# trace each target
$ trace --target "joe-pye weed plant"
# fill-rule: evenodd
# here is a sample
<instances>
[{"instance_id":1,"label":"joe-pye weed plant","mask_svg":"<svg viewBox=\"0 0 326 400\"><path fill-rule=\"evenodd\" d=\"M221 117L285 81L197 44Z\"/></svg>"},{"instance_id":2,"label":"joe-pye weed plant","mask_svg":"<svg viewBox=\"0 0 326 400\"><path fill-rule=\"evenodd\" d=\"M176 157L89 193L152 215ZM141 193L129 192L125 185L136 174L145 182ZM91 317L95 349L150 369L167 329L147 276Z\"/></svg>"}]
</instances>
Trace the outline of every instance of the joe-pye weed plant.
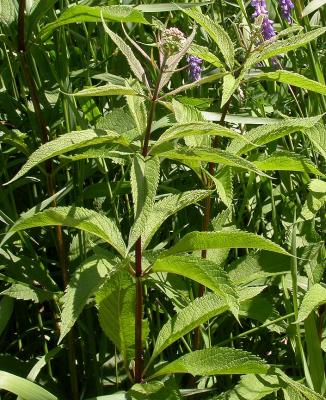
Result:
<instances>
[{"instance_id":1,"label":"joe-pye weed plant","mask_svg":"<svg viewBox=\"0 0 326 400\"><path fill-rule=\"evenodd\" d=\"M299 29L287 29L274 36L265 36L264 15L256 15L248 38L241 37L241 48L237 48L224 28L196 8L171 7L187 21L188 35L175 26L169 27L154 19L150 52L125 29L109 28L108 21L148 23L141 12L126 6L90 7L76 4L64 11L60 17L41 28L35 43L46 42L56 28L69 23L93 21L101 22L108 39L127 60L130 70L127 78L107 75L108 84L88 87L73 93L71 85L58 78L66 128L74 121L77 129L54 138L46 125L25 41L18 40L19 59L31 100L42 144L30 154L27 161L7 184L8 188L39 167L37 178L46 185L47 199L29 210L15 222L7 219L8 230L1 243L6 258L11 259L18 239L22 248L37 246L29 229L57 225L56 240L64 277L65 294L55 293L44 282L36 286L25 281L6 279L11 285L3 292L6 296L50 303L55 316L61 311L58 349L63 344L69 351L72 398L82 398L85 389L78 374L81 363L73 337L84 336L82 313L95 298L101 328L116 348L114 355L102 341L103 364L113 356L117 390L125 388L127 392L102 398L153 399L179 399L190 394L208 396L207 391L231 389L213 398L258 398L283 392L284 398L322 399L325 390L324 363L320 343L322 318L318 322L313 312L325 299L320 260L324 250L317 232L312 232L310 222L322 208L325 201L325 185L318 161L324 150L318 136L322 126L323 103L314 116L286 117L279 121L263 119L266 124L250 129L240 116L241 130L228 124L231 107L255 81L274 81L287 85L291 94L296 90L325 94L325 85L285 68L286 54L310 43L326 31L321 27L303 34ZM68 207L62 191L55 192L55 179L63 170L69 178L74 172L79 178L73 182L83 186L83 179L90 179L86 168L95 168L97 177L100 173L108 206L84 207L81 200L72 196ZM268 362L250 350L250 341L242 346L241 338L253 335L263 327L288 340L298 366L290 379L288 372L294 365L279 365L277 355ZM38 373L26 380L2 371L0 382L3 388L27 399L56 397L33 383ZM202 113L193 93L210 85L217 89L220 114ZM68 246L61 245L62 227L80 230L73 240L80 255L70 257L78 266L69 273ZM297 154L292 141L298 142L299 132L305 143L314 142L314 157ZM292 194L297 186L309 183L309 194L304 205ZM119 99L121 105L97 120L94 115L101 105L104 111L112 102L111 97ZM249 218L250 233L242 219L249 208L261 217L262 228ZM18 25L24 38L24 11L21 5L18 11ZM19 132L5 128L4 133L12 146ZM273 305L278 294L284 298L283 316ZM170 185L180 173L185 178L185 188ZM130 194L117 195L124 181L130 182ZM215 45L212 50L197 43L203 36ZM51 353L54 347L37 367L47 364L51 375ZM253 197L252 187L260 188L265 204L258 202L260 191ZM287 203L282 211L282 226L277 220L281 201ZM300 307L298 298L303 286L308 291ZM234 389L230 388L236 375L243 375ZM174 76L188 76L193 82L182 82ZM230 376L222 386L217 375ZM184 223L186 207L193 218ZM35 16L40 4L31 10L30 22ZM114 169L119 179L113 179L109 168ZM76 321L82 327L72 335ZM273 308L266 314L262 311L271 303ZM178 378L190 374L201 379ZM307 335L303 342L301 331L303 326ZM83 118L79 112L78 103L83 107ZM273 64L281 65L281 69L273 70ZM257 319L262 325L250 324Z\"/></svg>"}]
</instances>

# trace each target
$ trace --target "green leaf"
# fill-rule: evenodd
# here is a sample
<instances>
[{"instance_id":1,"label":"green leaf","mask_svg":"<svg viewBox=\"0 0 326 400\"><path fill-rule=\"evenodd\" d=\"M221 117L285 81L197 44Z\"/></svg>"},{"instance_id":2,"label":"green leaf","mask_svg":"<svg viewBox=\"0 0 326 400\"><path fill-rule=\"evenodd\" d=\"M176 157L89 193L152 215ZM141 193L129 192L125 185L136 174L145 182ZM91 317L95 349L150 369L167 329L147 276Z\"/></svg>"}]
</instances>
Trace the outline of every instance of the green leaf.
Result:
<instances>
[{"instance_id":1,"label":"green leaf","mask_svg":"<svg viewBox=\"0 0 326 400\"><path fill-rule=\"evenodd\" d=\"M232 348L214 347L213 348L195 351L185 355L163 367L151 376L151 379L158 376L176 373L188 373L194 376L222 375L229 374L250 374L254 373L261 374L268 372L269 367L267 363L258 357L246 351Z\"/></svg>"},{"instance_id":2,"label":"green leaf","mask_svg":"<svg viewBox=\"0 0 326 400\"><path fill-rule=\"evenodd\" d=\"M76 131L65 134L51 141L40 146L36 151L32 153L28 160L19 171L7 184L11 183L27 173L31 169L41 163L55 156L64 154L70 151L76 150L90 145L103 144L113 141L124 142L116 132L100 130L90 130Z\"/></svg>"},{"instance_id":3,"label":"green leaf","mask_svg":"<svg viewBox=\"0 0 326 400\"><path fill-rule=\"evenodd\" d=\"M304 130L303 133L308 137L312 144L315 150L326 159L326 126L321 123L318 123L313 127L309 129Z\"/></svg>"},{"instance_id":4,"label":"green leaf","mask_svg":"<svg viewBox=\"0 0 326 400\"><path fill-rule=\"evenodd\" d=\"M264 60L278 55L283 54L296 49L310 42L326 32L326 28L319 28L309 32L296 35L284 40L278 40L275 42L268 45L259 52L253 63L256 63Z\"/></svg>"},{"instance_id":5,"label":"green leaf","mask_svg":"<svg viewBox=\"0 0 326 400\"><path fill-rule=\"evenodd\" d=\"M90 233L102 239L110 244L123 256L125 255L126 249L119 230L114 222L109 218L92 210L87 209L80 207L71 206L69 207L54 207L27 217L23 217L14 224L10 230L10 232L19 232L19 231L35 227L41 227L55 225L61 225L76 228Z\"/></svg>"},{"instance_id":6,"label":"green leaf","mask_svg":"<svg viewBox=\"0 0 326 400\"><path fill-rule=\"evenodd\" d=\"M198 326L204 323L210 319L223 313L229 310L229 306L226 301L226 300L214 293L208 293L201 297L197 298L183 308L174 316L165 323L161 329L157 337L152 355L148 365L164 350L173 343L191 331ZM259 286L254 288L246 288L239 291L239 298L240 302L244 301L256 296L262 289Z\"/></svg>"},{"instance_id":7,"label":"green leaf","mask_svg":"<svg viewBox=\"0 0 326 400\"><path fill-rule=\"evenodd\" d=\"M277 254L266 251L262 251L257 254L251 254L240 258L230 264L228 271L230 277L235 284L240 285L245 285L256 280L265 279L268 277L277 276L283 274L289 273L291 268L291 262L290 258L282 254Z\"/></svg>"},{"instance_id":8,"label":"green leaf","mask_svg":"<svg viewBox=\"0 0 326 400\"><path fill-rule=\"evenodd\" d=\"M303 206L299 217L297 222L303 222L315 218L317 213L323 206L326 202L326 182L317 179L310 181L309 187L310 191L306 200Z\"/></svg>"},{"instance_id":9,"label":"green leaf","mask_svg":"<svg viewBox=\"0 0 326 400\"><path fill-rule=\"evenodd\" d=\"M194 2L186 3L180 3L176 2L170 3L148 4L141 4L134 7L135 9L140 11L144 13L150 13L165 12L176 11L184 8L188 8L199 7L207 5L214 3L215 0L211 0L207 1L203 1L200 3L192 3Z\"/></svg>"},{"instance_id":10,"label":"green leaf","mask_svg":"<svg viewBox=\"0 0 326 400\"><path fill-rule=\"evenodd\" d=\"M143 136L147 126L147 114L145 102L145 97L126 96L126 100L131 114L134 120L137 127L138 132L140 136ZM141 86L138 82L133 83L127 83L128 86L136 89L137 93L143 94Z\"/></svg>"},{"instance_id":11,"label":"green leaf","mask_svg":"<svg viewBox=\"0 0 326 400\"><path fill-rule=\"evenodd\" d=\"M170 195L159 201L155 203L151 212L148 216L146 223L146 229L142 237L143 248L145 249L156 232L161 226L166 219L173 215L180 210L190 205L201 201L211 193L209 190L196 190L192 191L188 191L180 194Z\"/></svg>"},{"instance_id":12,"label":"green leaf","mask_svg":"<svg viewBox=\"0 0 326 400\"><path fill-rule=\"evenodd\" d=\"M132 166L131 175L131 184L134 204L135 216L135 221L130 231L128 246L128 249L130 249L147 228L147 220L152 210L154 203L160 175L160 163L158 157L153 157L144 160L141 156L135 156Z\"/></svg>"},{"instance_id":13,"label":"green leaf","mask_svg":"<svg viewBox=\"0 0 326 400\"><path fill-rule=\"evenodd\" d=\"M227 103L236 89L236 80L232 74L228 74L223 77L222 96L221 104L221 108Z\"/></svg>"},{"instance_id":14,"label":"green leaf","mask_svg":"<svg viewBox=\"0 0 326 400\"><path fill-rule=\"evenodd\" d=\"M135 96L139 96L140 94L130 87L126 86L115 85L110 83L107 84L102 86L96 86L84 89L80 91L73 94L72 95L77 97L84 96L101 96L122 95Z\"/></svg>"},{"instance_id":15,"label":"green leaf","mask_svg":"<svg viewBox=\"0 0 326 400\"><path fill-rule=\"evenodd\" d=\"M123 54L126 58L129 65L132 71L136 77L140 82L146 83L148 85L145 71L141 64L134 54L134 51L130 47L130 46L126 44L124 40L120 38L120 36L115 33L108 28L103 19L102 21L105 31Z\"/></svg>"},{"instance_id":16,"label":"green leaf","mask_svg":"<svg viewBox=\"0 0 326 400\"><path fill-rule=\"evenodd\" d=\"M136 288L131 277L127 271L121 271L111 276L109 280L96 296L97 303L99 307L99 319L102 329L109 338L117 347L122 354L126 366L128 366L130 360L134 358L135 328L135 310Z\"/></svg>"},{"instance_id":17,"label":"green leaf","mask_svg":"<svg viewBox=\"0 0 326 400\"><path fill-rule=\"evenodd\" d=\"M45 290L19 283L16 283L11 285L8 289L5 290L0 293L2 295L6 295L16 299L23 300L30 300L36 303L42 303L48 300L53 299L53 293L49 292Z\"/></svg>"},{"instance_id":18,"label":"green leaf","mask_svg":"<svg viewBox=\"0 0 326 400\"><path fill-rule=\"evenodd\" d=\"M202 121L196 122L187 122L177 123L163 133L153 146L152 149L153 150L158 146L165 142L190 136L200 136L205 135L214 136L218 136L247 141L240 134L230 129L214 123L210 122Z\"/></svg>"},{"instance_id":19,"label":"green leaf","mask_svg":"<svg viewBox=\"0 0 326 400\"><path fill-rule=\"evenodd\" d=\"M234 65L234 47L231 40L229 36L224 29L210 18L202 13L196 9L191 10L184 10L184 12L196 21L200 25L201 25L208 34L217 45L219 48L228 66L232 69Z\"/></svg>"},{"instance_id":20,"label":"green leaf","mask_svg":"<svg viewBox=\"0 0 326 400\"><path fill-rule=\"evenodd\" d=\"M223 65L222 63L217 56L209 51L207 47L205 47L195 44L191 44L191 45L188 51L189 54L197 57L213 65L218 68L222 67Z\"/></svg>"},{"instance_id":21,"label":"green leaf","mask_svg":"<svg viewBox=\"0 0 326 400\"><path fill-rule=\"evenodd\" d=\"M303 156L299 154L286 151L278 151L262 157L258 160L253 162L260 170L267 171L294 171L317 175L325 177L310 160Z\"/></svg>"},{"instance_id":22,"label":"green leaf","mask_svg":"<svg viewBox=\"0 0 326 400\"><path fill-rule=\"evenodd\" d=\"M101 15L103 19L108 21L125 22L130 22L148 24L147 20L143 17L142 13L129 6L114 5L112 6L100 7L83 5L79 4L80 5L74 5L64 10L57 20L46 25L39 34L41 40L47 39L54 29L57 29L58 27L73 23L90 22L101 22Z\"/></svg>"},{"instance_id":23,"label":"green leaf","mask_svg":"<svg viewBox=\"0 0 326 400\"><path fill-rule=\"evenodd\" d=\"M161 257L179 253L195 251L205 249L230 248L256 248L287 255L291 255L289 253L278 245L263 237L252 233L240 231L230 231L208 232L198 232L194 231L187 234L182 238L171 248L164 253L163 253Z\"/></svg>"},{"instance_id":24,"label":"green leaf","mask_svg":"<svg viewBox=\"0 0 326 400\"><path fill-rule=\"evenodd\" d=\"M25 400L58 400L58 398L40 386L28 380L4 371L0 371L0 389L6 390L18 396L20 396Z\"/></svg>"},{"instance_id":25,"label":"green leaf","mask_svg":"<svg viewBox=\"0 0 326 400\"><path fill-rule=\"evenodd\" d=\"M215 186L217 192L222 202L228 207L232 206L233 196L233 173L231 167L224 167L217 172L215 176L213 176L205 169L203 169L204 173L211 179Z\"/></svg>"},{"instance_id":26,"label":"green leaf","mask_svg":"<svg viewBox=\"0 0 326 400\"><path fill-rule=\"evenodd\" d=\"M180 392L175 383L172 379L168 379L170 380L164 382L156 381L140 384L135 384L128 392L128 399L133 400L181 400L182 398Z\"/></svg>"},{"instance_id":27,"label":"green leaf","mask_svg":"<svg viewBox=\"0 0 326 400\"><path fill-rule=\"evenodd\" d=\"M1 24L3 24L9 26L14 22L16 21L18 13L18 6L16 1L10 0L1 0L0 3L0 20Z\"/></svg>"},{"instance_id":28,"label":"green leaf","mask_svg":"<svg viewBox=\"0 0 326 400\"><path fill-rule=\"evenodd\" d=\"M318 283L311 287L305 295L299 309L298 317L297 322L301 322L307 318L311 312L312 312L316 309L321 305L326 303L326 288Z\"/></svg>"},{"instance_id":29,"label":"green leaf","mask_svg":"<svg viewBox=\"0 0 326 400\"><path fill-rule=\"evenodd\" d=\"M201 284L210 289L223 298L225 298L226 302L229 306L231 311L237 319L238 316L239 308L238 296L235 288L227 273L215 263L209 260L188 255L186 256L171 256L157 259L152 267L152 272L164 272L177 274L191 279Z\"/></svg>"},{"instance_id":30,"label":"green leaf","mask_svg":"<svg viewBox=\"0 0 326 400\"><path fill-rule=\"evenodd\" d=\"M277 374L284 383L283 385L285 389L289 388L293 389L292 394L293 392L297 396L301 394L303 395L302 399L315 400L322 400L326 399L320 394L315 392L311 389L304 385L296 381L295 381L289 377L284 373L281 370L277 369ZM298 399L298 397L293 397L293 396L288 399L290 400L295 399L293 398Z\"/></svg>"},{"instance_id":31,"label":"green leaf","mask_svg":"<svg viewBox=\"0 0 326 400\"><path fill-rule=\"evenodd\" d=\"M282 384L279 379L276 375L259 375L249 374L241 377L239 383L232 389L228 391L217 396L215 396L210 400L259 400L265 397L269 394L277 392L282 386Z\"/></svg>"},{"instance_id":32,"label":"green leaf","mask_svg":"<svg viewBox=\"0 0 326 400\"><path fill-rule=\"evenodd\" d=\"M65 294L62 299L63 305L63 310L61 316L61 324L59 344L65 336L71 329L81 313L88 300L99 288L104 282L107 275L112 268L112 264L106 258L94 256L84 261L82 265L76 270L69 283L66 289Z\"/></svg>"},{"instance_id":33,"label":"green leaf","mask_svg":"<svg viewBox=\"0 0 326 400\"><path fill-rule=\"evenodd\" d=\"M247 170L257 173L259 175L266 176L263 172L258 169L255 165L245 159L242 158L224 150L203 148L191 148L178 146L175 150L164 151L154 153L157 154L158 153L159 157L166 158L174 160L187 161L197 161L219 163L226 165L235 167Z\"/></svg>"},{"instance_id":34,"label":"green leaf","mask_svg":"<svg viewBox=\"0 0 326 400\"><path fill-rule=\"evenodd\" d=\"M317 117L303 118L290 118L286 119L274 124L270 124L258 127L251 130L244 135L247 140L254 144L245 144L237 140L233 140L227 149L230 153L237 154L244 154L256 147L254 145L263 145L269 143L292 133L298 132L314 126L323 116L315 116Z\"/></svg>"},{"instance_id":35,"label":"green leaf","mask_svg":"<svg viewBox=\"0 0 326 400\"><path fill-rule=\"evenodd\" d=\"M29 38L31 34L36 26L36 25L40 20L54 5L56 1L57 0L48 0L46 1L40 1L34 2L34 3L31 9L30 14L28 18L28 29L27 38Z\"/></svg>"},{"instance_id":36,"label":"green leaf","mask_svg":"<svg viewBox=\"0 0 326 400\"><path fill-rule=\"evenodd\" d=\"M303 10L301 15L304 17L317 10L326 4L326 0L311 0Z\"/></svg>"},{"instance_id":37,"label":"green leaf","mask_svg":"<svg viewBox=\"0 0 326 400\"><path fill-rule=\"evenodd\" d=\"M1 336L7 325L12 315L14 307L14 299L8 296L3 296L0 301L0 336Z\"/></svg>"},{"instance_id":38,"label":"green leaf","mask_svg":"<svg viewBox=\"0 0 326 400\"><path fill-rule=\"evenodd\" d=\"M302 75L290 71L282 70L277 71L265 73L251 74L248 76L248 80L259 80L257 81L266 80L271 80L276 81L311 91L322 94L322 95L326 95L326 85L323 84L310 79Z\"/></svg>"}]
</instances>

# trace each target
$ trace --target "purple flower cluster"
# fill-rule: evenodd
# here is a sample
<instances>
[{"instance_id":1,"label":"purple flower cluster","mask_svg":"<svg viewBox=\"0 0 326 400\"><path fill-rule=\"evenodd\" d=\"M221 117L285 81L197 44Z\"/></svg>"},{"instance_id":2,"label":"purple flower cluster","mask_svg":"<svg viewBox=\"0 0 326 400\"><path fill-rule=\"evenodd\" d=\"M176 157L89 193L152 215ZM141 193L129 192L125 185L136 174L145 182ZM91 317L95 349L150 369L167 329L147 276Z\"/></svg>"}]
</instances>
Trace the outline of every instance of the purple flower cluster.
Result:
<instances>
[{"instance_id":1,"label":"purple flower cluster","mask_svg":"<svg viewBox=\"0 0 326 400\"><path fill-rule=\"evenodd\" d=\"M280 7L282 12L283 18L287 20L290 25L292 22L291 12L294 7L294 5L291 0L279 0Z\"/></svg>"},{"instance_id":2,"label":"purple flower cluster","mask_svg":"<svg viewBox=\"0 0 326 400\"><path fill-rule=\"evenodd\" d=\"M251 15L255 18L262 16L263 17L262 26L262 33L264 40L268 40L275 36L276 34L273 26L273 22L270 18L269 20L269 15L266 2L265 0L251 0L251 5L255 8L255 12Z\"/></svg>"},{"instance_id":3,"label":"purple flower cluster","mask_svg":"<svg viewBox=\"0 0 326 400\"><path fill-rule=\"evenodd\" d=\"M189 55L186 58L186 59L189 64L189 76L192 81L198 81L200 78L201 80L201 74L202 70L201 65L203 61L203 60L195 56Z\"/></svg>"}]
</instances>

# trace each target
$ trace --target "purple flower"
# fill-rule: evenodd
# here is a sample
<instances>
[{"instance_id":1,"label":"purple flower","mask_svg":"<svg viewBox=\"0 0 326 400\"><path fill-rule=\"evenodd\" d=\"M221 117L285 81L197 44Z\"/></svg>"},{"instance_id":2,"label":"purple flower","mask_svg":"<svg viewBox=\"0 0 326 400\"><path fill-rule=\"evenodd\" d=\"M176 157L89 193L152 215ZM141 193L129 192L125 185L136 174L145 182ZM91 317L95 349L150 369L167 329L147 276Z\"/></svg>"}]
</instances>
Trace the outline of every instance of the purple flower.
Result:
<instances>
[{"instance_id":1,"label":"purple flower","mask_svg":"<svg viewBox=\"0 0 326 400\"><path fill-rule=\"evenodd\" d=\"M196 81L200 79L201 79L201 74L202 70L201 65L203 61L203 60L195 56L189 55L186 58L186 59L189 64L189 76L192 81Z\"/></svg>"},{"instance_id":2,"label":"purple flower","mask_svg":"<svg viewBox=\"0 0 326 400\"><path fill-rule=\"evenodd\" d=\"M265 16L262 23L262 34L265 40L268 40L275 36L276 36L276 34L273 25L274 22L267 17L269 16Z\"/></svg>"},{"instance_id":3,"label":"purple flower","mask_svg":"<svg viewBox=\"0 0 326 400\"><path fill-rule=\"evenodd\" d=\"M283 18L287 20L290 25L292 22L291 12L294 7L294 5L291 0L279 0L279 2L281 9L283 17Z\"/></svg>"},{"instance_id":4,"label":"purple flower","mask_svg":"<svg viewBox=\"0 0 326 400\"><path fill-rule=\"evenodd\" d=\"M253 18L257 18L259 16L263 14L268 15L267 5L265 0L251 0L251 5L255 8L255 12L252 15Z\"/></svg>"}]
</instances>

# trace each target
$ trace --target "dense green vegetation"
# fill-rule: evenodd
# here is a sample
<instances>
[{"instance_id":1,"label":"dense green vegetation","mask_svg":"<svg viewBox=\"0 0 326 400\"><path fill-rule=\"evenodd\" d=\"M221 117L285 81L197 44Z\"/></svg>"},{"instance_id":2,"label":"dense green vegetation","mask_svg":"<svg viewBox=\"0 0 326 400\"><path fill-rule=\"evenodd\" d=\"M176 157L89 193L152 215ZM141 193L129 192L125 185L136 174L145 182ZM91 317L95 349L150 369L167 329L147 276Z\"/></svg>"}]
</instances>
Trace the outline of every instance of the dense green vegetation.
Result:
<instances>
[{"instance_id":1,"label":"dense green vegetation","mask_svg":"<svg viewBox=\"0 0 326 400\"><path fill-rule=\"evenodd\" d=\"M124 400L166 400L195 399L227 400L290 399L316 400L325 398L326 304L325 268L326 134L325 122L326 8L324 0L252 0L172 2L89 0L0 0L0 395L0 399L41 400Z\"/></svg>"}]
</instances>

